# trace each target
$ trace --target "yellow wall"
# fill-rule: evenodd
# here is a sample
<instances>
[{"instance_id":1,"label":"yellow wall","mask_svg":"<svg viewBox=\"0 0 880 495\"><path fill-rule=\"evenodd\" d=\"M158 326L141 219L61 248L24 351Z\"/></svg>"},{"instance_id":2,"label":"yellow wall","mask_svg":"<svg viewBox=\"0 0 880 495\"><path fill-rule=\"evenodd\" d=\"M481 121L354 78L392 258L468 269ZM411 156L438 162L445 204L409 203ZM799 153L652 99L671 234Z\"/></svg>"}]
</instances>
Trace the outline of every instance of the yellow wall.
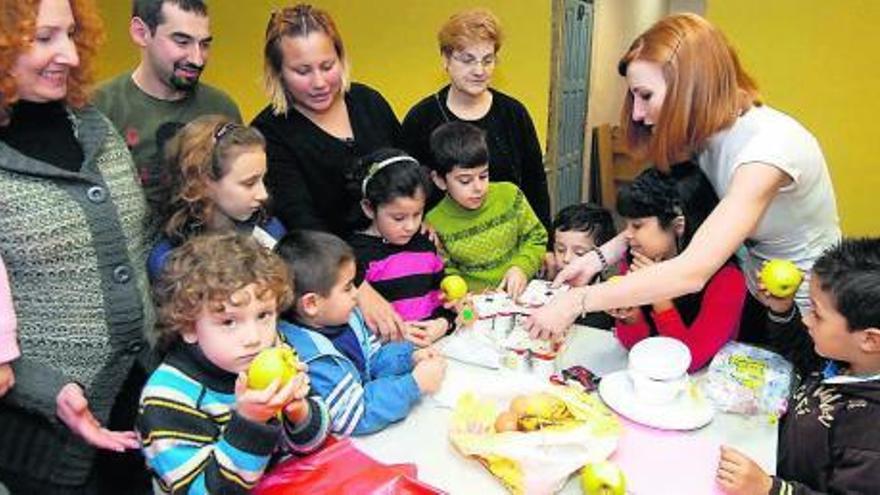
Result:
<instances>
[{"instance_id":1,"label":"yellow wall","mask_svg":"<svg viewBox=\"0 0 880 495\"><path fill-rule=\"evenodd\" d=\"M353 68L353 79L367 83L381 91L401 119L410 106L445 83L436 42L436 30L451 13L466 7L483 6L491 9L501 18L507 38L501 51L501 64L496 70L494 86L518 98L528 107L542 139L546 135L550 64L550 0L511 1L507 0L451 0L435 1L389 0L324 0L311 2L328 10L333 16L343 36ZM205 80L227 90L238 102L246 120L255 115L267 103L260 85L263 35L270 11L280 5L294 4L276 0L218 0L210 3L212 26L215 42ZM98 0L109 33L100 68L101 80L137 65L138 54L127 33L130 0Z\"/></svg>"},{"instance_id":2,"label":"yellow wall","mask_svg":"<svg viewBox=\"0 0 880 495\"><path fill-rule=\"evenodd\" d=\"M707 16L724 31L738 51L746 68L757 79L766 102L794 116L815 134L823 147L832 175L844 232L848 235L880 235L880 219L876 218L878 196L880 192L880 141L876 121L880 113L880 98L877 94L880 77L880 58L877 54L876 28L880 19L880 2L873 0L709 0Z\"/></svg>"}]
</instances>

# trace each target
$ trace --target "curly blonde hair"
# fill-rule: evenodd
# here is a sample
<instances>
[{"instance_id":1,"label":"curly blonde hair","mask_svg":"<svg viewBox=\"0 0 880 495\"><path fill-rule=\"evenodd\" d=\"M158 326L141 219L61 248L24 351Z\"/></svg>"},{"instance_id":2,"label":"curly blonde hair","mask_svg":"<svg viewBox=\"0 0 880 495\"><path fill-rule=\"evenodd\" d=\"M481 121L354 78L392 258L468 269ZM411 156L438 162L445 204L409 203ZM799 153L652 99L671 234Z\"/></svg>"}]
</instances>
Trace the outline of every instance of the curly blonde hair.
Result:
<instances>
[{"instance_id":1,"label":"curly blonde hair","mask_svg":"<svg viewBox=\"0 0 880 495\"><path fill-rule=\"evenodd\" d=\"M255 148L265 151L265 139L257 129L236 123L227 117L219 115L205 115L194 120L180 129L165 147L165 161L172 176L173 190L162 232L176 245L185 242L187 238L204 230L216 212L216 205L209 196L209 182L221 180L229 171L229 163L243 151ZM258 213L258 221L267 218L267 213L263 207Z\"/></svg>"},{"instance_id":2,"label":"curly blonde hair","mask_svg":"<svg viewBox=\"0 0 880 495\"><path fill-rule=\"evenodd\" d=\"M41 0L0 0L0 126L10 118L10 106L18 100L17 82L11 71L19 57L27 52L34 41L37 17ZM102 21L93 0L69 0L76 27L73 39L79 58L79 65L70 69L65 103L74 108L81 108L89 102L89 92L94 76L94 63L98 50L105 38Z\"/></svg>"},{"instance_id":3,"label":"curly blonde hair","mask_svg":"<svg viewBox=\"0 0 880 495\"><path fill-rule=\"evenodd\" d=\"M172 251L158 279L154 284L153 291L158 314L157 331L159 335L159 345L166 348L178 339L180 334L192 331L202 311L206 308L210 311L222 311L225 305L237 306L251 302L232 295L252 284L257 286L254 292L260 300L275 299L276 311L280 313L289 307L293 298L293 278L283 260L249 236L229 232L198 235Z\"/></svg>"}]
</instances>

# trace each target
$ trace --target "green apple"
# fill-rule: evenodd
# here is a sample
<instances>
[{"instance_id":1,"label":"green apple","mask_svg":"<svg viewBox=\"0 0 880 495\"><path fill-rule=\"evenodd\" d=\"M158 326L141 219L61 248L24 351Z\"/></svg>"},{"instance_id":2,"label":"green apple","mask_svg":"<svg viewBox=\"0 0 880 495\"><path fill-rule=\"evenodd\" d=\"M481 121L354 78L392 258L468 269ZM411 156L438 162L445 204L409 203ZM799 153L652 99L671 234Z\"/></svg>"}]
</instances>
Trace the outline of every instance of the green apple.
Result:
<instances>
[{"instance_id":1,"label":"green apple","mask_svg":"<svg viewBox=\"0 0 880 495\"><path fill-rule=\"evenodd\" d=\"M252 361L248 370L248 387L254 389L263 389L267 387L276 379L280 380L280 387L284 385L299 372L296 367L297 359L296 353L289 345L281 345L264 349Z\"/></svg>"},{"instance_id":2,"label":"green apple","mask_svg":"<svg viewBox=\"0 0 880 495\"><path fill-rule=\"evenodd\" d=\"M581 485L584 495L625 495L626 491L626 486L624 474L616 464L606 461L602 461L585 465L581 470Z\"/></svg>"},{"instance_id":3,"label":"green apple","mask_svg":"<svg viewBox=\"0 0 880 495\"><path fill-rule=\"evenodd\" d=\"M782 298L786 298L792 296L797 290L803 278L803 275L799 268L792 262L788 260L778 259L773 259L765 263L761 271L761 280L767 290L771 295Z\"/></svg>"},{"instance_id":4,"label":"green apple","mask_svg":"<svg viewBox=\"0 0 880 495\"><path fill-rule=\"evenodd\" d=\"M468 288L467 284L461 276L455 275L450 275L443 278L440 285L441 289L444 293L447 301L454 301L463 297L467 294Z\"/></svg>"}]
</instances>

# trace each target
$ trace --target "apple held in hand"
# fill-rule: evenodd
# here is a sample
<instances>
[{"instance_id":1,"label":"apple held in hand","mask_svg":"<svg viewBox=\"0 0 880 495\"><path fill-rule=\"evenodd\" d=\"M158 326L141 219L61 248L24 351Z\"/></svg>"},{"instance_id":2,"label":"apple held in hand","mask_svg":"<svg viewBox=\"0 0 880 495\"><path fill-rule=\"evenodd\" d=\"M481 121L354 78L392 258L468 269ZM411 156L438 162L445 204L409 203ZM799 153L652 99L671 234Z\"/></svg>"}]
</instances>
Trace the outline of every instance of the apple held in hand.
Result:
<instances>
[{"instance_id":1,"label":"apple held in hand","mask_svg":"<svg viewBox=\"0 0 880 495\"><path fill-rule=\"evenodd\" d=\"M586 464L581 471L581 485L584 495L625 495L626 491L626 486L624 474L617 465L607 461Z\"/></svg>"},{"instance_id":2,"label":"apple held in hand","mask_svg":"<svg viewBox=\"0 0 880 495\"><path fill-rule=\"evenodd\" d=\"M252 389L266 389L274 380L279 379L281 388L299 372L296 367L297 359L295 351L287 344L265 349L258 354L251 363L248 372L248 387Z\"/></svg>"},{"instance_id":3,"label":"apple held in hand","mask_svg":"<svg viewBox=\"0 0 880 495\"><path fill-rule=\"evenodd\" d=\"M440 285L441 289L444 293L447 301L454 301L463 297L467 294L468 288L467 284L461 276L455 275L450 275L443 278Z\"/></svg>"},{"instance_id":4,"label":"apple held in hand","mask_svg":"<svg viewBox=\"0 0 880 495\"><path fill-rule=\"evenodd\" d=\"M797 266L789 260L777 259L773 259L764 264L760 274L762 282L766 289L771 295L782 298L786 298L792 296L797 290L803 278L803 274Z\"/></svg>"}]
</instances>

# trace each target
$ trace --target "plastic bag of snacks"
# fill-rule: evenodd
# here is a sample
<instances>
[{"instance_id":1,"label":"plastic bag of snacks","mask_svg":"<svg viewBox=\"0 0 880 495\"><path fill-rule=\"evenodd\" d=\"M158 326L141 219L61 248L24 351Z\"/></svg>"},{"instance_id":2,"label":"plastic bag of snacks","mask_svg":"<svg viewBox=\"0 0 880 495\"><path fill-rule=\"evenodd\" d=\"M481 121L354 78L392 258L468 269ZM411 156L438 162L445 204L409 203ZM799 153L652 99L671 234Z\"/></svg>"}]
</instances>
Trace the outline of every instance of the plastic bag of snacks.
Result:
<instances>
[{"instance_id":1,"label":"plastic bag of snacks","mask_svg":"<svg viewBox=\"0 0 880 495\"><path fill-rule=\"evenodd\" d=\"M450 428L450 437L453 444L461 454L477 458L514 494L551 494L559 490L571 474L588 463L607 459L616 448L621 429L619 421L596 396L585 393L577 388L564 386L550 386L544 391L514 398L508 411L499 412L494 401L477 399L473 392L461 395L454 411Z\"/></svg>"},{"instance_id":2,"label":"plastic bag of snacks","mask_svg":"<svg viewBox=\"0 0 880 495\"><path fill-rule=\"evenodd\" d=\"M792 365L782 357L770 351L737 342L730 342L721 349L713 359L702 383L704 392L721 411L752 415L765 414L770 416L771 420L778 419L786 410L792 383Z\"/></svg>"}]
</instances>

